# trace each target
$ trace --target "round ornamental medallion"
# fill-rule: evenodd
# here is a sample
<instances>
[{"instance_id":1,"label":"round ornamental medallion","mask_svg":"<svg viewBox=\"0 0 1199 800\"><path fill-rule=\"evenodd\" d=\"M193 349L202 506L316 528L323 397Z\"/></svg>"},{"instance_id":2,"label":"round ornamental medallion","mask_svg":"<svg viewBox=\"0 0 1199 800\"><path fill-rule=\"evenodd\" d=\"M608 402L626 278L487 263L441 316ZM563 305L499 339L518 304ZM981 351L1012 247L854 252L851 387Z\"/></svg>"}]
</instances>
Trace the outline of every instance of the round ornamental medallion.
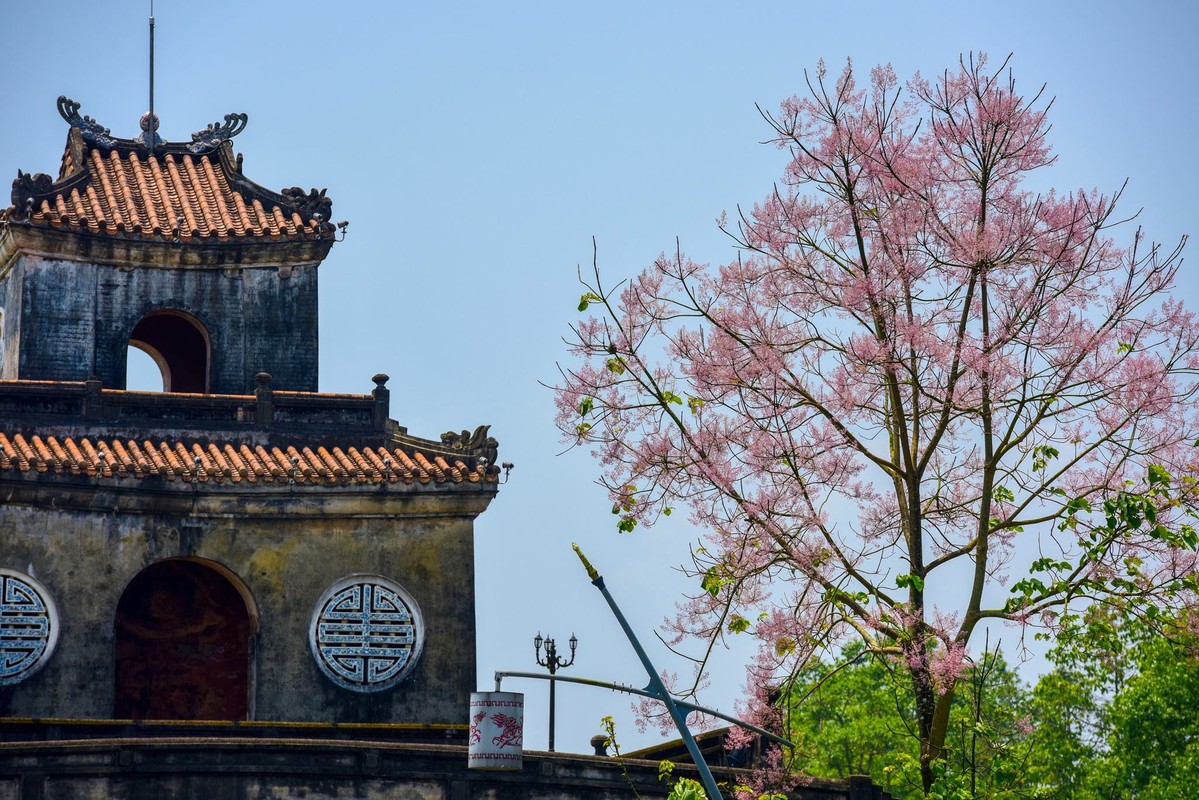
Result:
<instances>
[{"instance_id":1,"label":"round ornamental medallion","mask_svg":"<svg viewBox=\"0 0 1199 800\"><path fill-rule=\"evenodd\" d=\"M381 576L356 574L343 578L325 591L314 609L309 632L310 648L321 671L338 686L358 692L375 692L391 688L407 675L418 659L423 646L424 628L419 609L413 598L399 585Z\"/></svg>"},{"instance_id":2,"label":"round ornamental medallion","mask_svg":"<svg viewBox=\"0 0 1199 800\"><path fill-rule=\"evenodd\" d=\"M28 678L42 667L52 654L58 637L59 621L56 607L47 590L32 577L12 570L0 568L0 685L16 684Z\"/></svg>"}]
</instances>

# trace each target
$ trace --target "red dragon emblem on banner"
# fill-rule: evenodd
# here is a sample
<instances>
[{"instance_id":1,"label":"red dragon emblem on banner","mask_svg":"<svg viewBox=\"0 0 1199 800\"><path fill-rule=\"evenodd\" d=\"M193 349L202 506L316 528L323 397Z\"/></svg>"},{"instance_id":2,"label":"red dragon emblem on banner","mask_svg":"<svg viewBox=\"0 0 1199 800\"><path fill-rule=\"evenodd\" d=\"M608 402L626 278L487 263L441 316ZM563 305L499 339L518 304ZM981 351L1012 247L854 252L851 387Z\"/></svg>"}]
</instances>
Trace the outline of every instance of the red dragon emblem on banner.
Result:
<instances>
[{"instance_id":1,"label":"red dragon emblem on banner","mask_svg":"<svg viewBox=\"0 0 1199 800\"><path fill-rule=\"evenodd\" d=\"M508 746L521 747L523 743L523 734L520 720L514 717L498 713L491 716L491 721L500 729L500 733L492 739L493 745L501 749Z\"/></svg>"},{"instance_id":2,"label":"red dragon emblem on banner","mask_svg":"<svg viewBox=\"0 0 1199 800\"><path fill-rule=\"evenodd\" d=\"M486 712L480 712L472 716L472 721L469 732L469 745L476 745L481 739L482 734L479 728L479 723L486 717Z\"/></svg>"}]
</instances>

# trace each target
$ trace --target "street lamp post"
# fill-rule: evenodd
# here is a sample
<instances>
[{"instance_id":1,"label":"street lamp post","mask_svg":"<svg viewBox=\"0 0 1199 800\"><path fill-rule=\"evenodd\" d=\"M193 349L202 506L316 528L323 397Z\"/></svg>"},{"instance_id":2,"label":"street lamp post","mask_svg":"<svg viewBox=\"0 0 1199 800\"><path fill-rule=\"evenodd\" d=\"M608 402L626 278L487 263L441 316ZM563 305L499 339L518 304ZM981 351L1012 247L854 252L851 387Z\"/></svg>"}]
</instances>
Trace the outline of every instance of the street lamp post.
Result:
<instances>
[{"instance_id":1,"label":"street lamp post","mask_svg":"<svg viewBox=\"0 0 1199 800\"><path fill-rule=\"evenodd\" d=\"M573 632L569 641L570 655L569 660L563 660L558 656L554 639L550 638L544 639L539 632L534 639L537 665L547 668L552 677L558 669L567 667L574 663L578 641ZM548 751L553 752L555 748L555 691L556 681L550 677ZM544 661L541 652L544 643L545 655Z\"/></svg>"}]
</instances>

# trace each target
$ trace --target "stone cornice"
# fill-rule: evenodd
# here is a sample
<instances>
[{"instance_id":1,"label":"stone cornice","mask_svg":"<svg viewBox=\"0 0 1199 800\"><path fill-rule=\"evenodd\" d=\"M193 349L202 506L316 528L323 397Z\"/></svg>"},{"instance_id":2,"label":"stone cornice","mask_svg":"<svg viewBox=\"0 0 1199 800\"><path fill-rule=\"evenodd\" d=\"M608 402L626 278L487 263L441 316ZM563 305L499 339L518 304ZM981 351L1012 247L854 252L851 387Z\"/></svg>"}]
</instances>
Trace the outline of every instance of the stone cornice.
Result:
<instances>
[{"instance_id":1,"label":"stone cornice","mask_svg":"<svg viewBox=\"0 0 1199 800\"><path fill-rule=\"evenodd\" d=\"M33 226L11 220L0 224L0 265L6 265L21 254L67 261L143 269L186 269L213 270L316 267L323 261L334 243L332 235L306 240L211 240L183 245L167 240L149 240L132 236L128 238Z\"/></svg>"}]
</instances>

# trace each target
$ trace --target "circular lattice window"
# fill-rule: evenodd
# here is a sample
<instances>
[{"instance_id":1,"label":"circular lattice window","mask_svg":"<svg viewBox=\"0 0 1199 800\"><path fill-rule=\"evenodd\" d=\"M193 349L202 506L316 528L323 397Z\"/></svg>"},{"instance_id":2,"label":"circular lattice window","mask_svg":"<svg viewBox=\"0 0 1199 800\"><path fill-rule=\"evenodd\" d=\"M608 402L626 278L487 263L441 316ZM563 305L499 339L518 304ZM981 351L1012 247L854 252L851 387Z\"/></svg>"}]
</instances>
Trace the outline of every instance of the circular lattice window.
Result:
<instances>
[{"instance_id":1,"label":"circular lattice window","mask_svg":"<svg viewBox=\"0 0 1199 800\"><path fill-rule=\"evenodd\" d=\"M358 692L375 692L391 688L406 676L418 660L425 639L423 622L417 603L401 586L381 576L356 574L336 582L325 591L314 609L309 632L310 648L321 671L338 686Z\"/></svg>"},{"instance_id":2,"label":"circular lattice window","mask_svg":"<svg viewBox=\"0 0 1199 800\"><path fill-rule=\"evenodd\" d=\"M0 568L0 686L19 683L38 671L52 655L59 634L59 620L56 607L48 591L34 578L13 570Z\"/></svg>"}]
</instances>

